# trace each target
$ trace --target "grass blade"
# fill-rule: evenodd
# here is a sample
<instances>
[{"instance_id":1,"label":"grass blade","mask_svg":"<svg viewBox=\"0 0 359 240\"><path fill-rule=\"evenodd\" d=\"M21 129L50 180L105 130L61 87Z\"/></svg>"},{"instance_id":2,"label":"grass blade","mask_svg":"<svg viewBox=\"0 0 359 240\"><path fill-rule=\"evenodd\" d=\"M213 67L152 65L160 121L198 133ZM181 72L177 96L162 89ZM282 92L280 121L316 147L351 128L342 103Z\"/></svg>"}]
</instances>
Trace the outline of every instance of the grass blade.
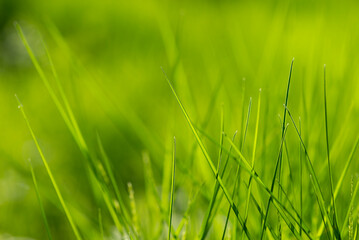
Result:
<instances>
[{"instance_id":1,"label":"grass blade","mask_svg":"<svg viewBox=\"0 0 359 240\"><path fill-rule=\"evenodd\" d=\"M325 119L326 139L327 159L328 160L329 180L330 184L331 194L333 205L333 227L334 233L337 239L341 239L340 233L338 228L337 215L335 201L334 195L333 180L332 172L331 168L330 155L329 139L328 132L328 126L327 107L327 103L326 84L326 65L324 65L324 101L325 115Z\"/></svg>"},{"instance_id":2,"label":"grass blade","mask_svg":"<svg viewBox=\"0 0 359 240\"><path fill-rule=\"evenodd\" d=\"M37 182L34 171L32 164L31 159L29 159L30 164L30 168L33 182L35 188L36 194L39 204L41 212L44 222L47 234L49 240L52 240L52 236L51 233L47 219L43 205L40 195L38 187Z\"/></svg>"},{"instance_id":3,"label":"grass blade","mask_svg":"<svg viewBox=\"0 0 359 240\"><path fill-rule=\"evenodd\" d=\"M341 235L344 236L345 231L347 228L345 227L347 227L346 223L348 222L350 214L351 214L353 205L359 188L359 182L358 180L355 186L354 192L353 192L351 200L346 215L343 226L341 230Z\"/></svg>"},{"instance_id":4,"label":"grass blade","mask_svg":"<svg viewBox=\"0 0 359 240\"><path fill-rule=\"evenodd\" d=\"M286 94L285 99L284 110L282 127L282 131L281 136L283 142L284 140L284 133L286 125L286 117L288 102L290 85L292 73L294 58L293 58L291 62L288 80ZM282 161L282 146L280 149L279 156L277 161L274 175L274 179L272 180L272 184L271 191L273 191L275 178L276 176L276 172L278 169L277 165L278 167L279 165L279 169L281 169ZM265 216L264 220L262 224L261 238L262 240L263 236L265 228L267 217L268 211L272 200L270 197L267 204L267 212ZM280 177L281 173L279 173L279 183L281 183L280 181Z\"/></svg>"},{"instance_id":5,"label":"grass blade","mask_svg":"<svg viewBox=\"0 0 359 240\"><path fill-rule=\"evenodd\" d=\"M324 219L323 220L325 225L325 219L327 219L330 227L329 229L332 233L333 227L331 223L330 219L326 210L322 193L319 183L314 170L313 166L306 148L302 138L297 127L293 118L288 108L288 115L289 115L294 126L298 136L302 144L307 161L306 160L306 165L308 169L310 175L310 179L312 183L318 202L319 207L322 213Z\"/></svg>"},{"instance_id":6,"label":"grass blade","mask_svg":"<svg viewBox=\"0 0 359 240\"><path fill-rule=\"evenodd\" d=\"M204 239L206 236L210 227L209 222L217 196L219 189L219 185L217 181L215 181L215 184L211 200L205 216L202 222L202 224L199 236L200 239ZM217 171L217 175L219 173L221 165L223 146L223 142L224 122L224 116L223 103L221 109L220 138L219 145L220 145L218 157ZM222 178L225 171L225 167L222 172L221 176Z\"/></svg>"},{"instance_id":7,"label":"grass blade","mask_svg":"<svg viewBox=\"0 0 359 240\"><path fill-rule=\"evenodd\" d=\"M164 68L161 68L164 74L166 80L171 89L171 90L175 97L177 102L179 105L185 117L187 122L199 145L201 150L204 155L206 160L212 171L215 177L223 191L226 197L236 216L241 225L243 226L243 221L239 215L239 213L238 209L224 184L222 178L218 175L218 171L216 170L210 157L205 147L194 126L191 121L189 116L172 85L166 74L163 69ZM245 229L246 234L250 239L247 229Z\"/></svg>"},{"instance_id":8,"label":"grass blade","mask_svg":"<svg viewBox=\"0 0 359 240\"><path fill-rule=\"evenodd\" d=\"M40 147L36 137L32 129L29 121L21 103L18 97L15 95L17 99L19 106L19 108L21 112L29 130L38 151L40 155L46 170L49 176L53 186L61 204L66 215L77 240L81 240L82 238L80 234L66 205L59 188L54 178L51 170L43 153Z\"/></svg>"},{"instance_id":9,"label":"grass blade","mask_svg":"<svg viewBox=\"0 0 359 240\"><path fill-rule=\"evenodd\" d=\"M243 148L245 141L247 133L249 121L251 109L252 102L252 98L250 98L248 108L247 116L245 125L245 129L243 132L243 137L241 146L241 150L243 150ZM240 167L238 164L236 172L235 181L236 181L232 192L232 197L234 198L237 189L237 185L239 182ZM227 214L226 220L222 236L222 240L224 240L228 223L230 215L231 209L231 207L229 207ZM244 225L246 220L247 219L244 219ZM244 107L243 108L244 110Z\"/></svg>"},{"instance_id":10,"label":"grass blade","mask_svg":"<svg viewBox=\"0 0 359 240\"><path fill-rule=\"evenodd\" d=\"M256 148L257 144L258 130L260 113L260 109L261 97L260 99L261 93L261 88L259 91L258 103L257 110L257 115L255 129L254 139L252 156L252 160L251 165L252 169L254 169L255 157ZM247 193L247 195L245 207L245 211L244 224L246 224L248 216L249 202L250 201L251 189L252 176L250 176L248 184Z\"/></svg>"},{"instance_id":11,"label":"grass blade","mask_svg":"<svg viewBox=\"0 0 359 240\"><path fill-rule=\"evenodd\" d=\"M171 187L171 195L169 207L169 225L168 236L168 240L170 240L172 227L172 215L174 198L174 194L175 176L175 166L176 148L176 139L174 136L173 151L172 166L172 170Z\"/></svg>"}]
</instances>

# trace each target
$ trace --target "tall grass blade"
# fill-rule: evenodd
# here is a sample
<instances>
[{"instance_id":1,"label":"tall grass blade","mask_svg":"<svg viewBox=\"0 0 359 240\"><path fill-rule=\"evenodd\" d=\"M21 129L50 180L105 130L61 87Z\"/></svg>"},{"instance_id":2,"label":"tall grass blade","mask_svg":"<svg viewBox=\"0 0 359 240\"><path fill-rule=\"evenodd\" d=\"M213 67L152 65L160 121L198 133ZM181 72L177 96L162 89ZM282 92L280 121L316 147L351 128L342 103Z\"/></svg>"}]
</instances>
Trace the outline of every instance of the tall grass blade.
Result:
<instances>
[{"instance_id":1,"label":"tall grass blade","mask_svg":"<svg viewBox=\"0 0 359 240\"><path fill-rule=\"evenodd\" d=\"M254 138L253 146L252 159L251 164L251 168L254 169L255 159L255 155L257 143L258 133L259 120L260 114L261 93L261 89L260 88L259 93L257 109L257 113ZM245 206L245 211L244 224L246 224L248 216L249 204L250 200L251 190L252 176L250 176L248 184L246 201Z\"/></svg>"},{"instance_id":2,"label":"tall grass blade","mask_svg":"<svg viewBox=\"0 0 359 240\"><path fill-rule=\"evenodd\" d=\"M333 179L331 167L330 156L329 138L328 131L328 123L327 102L326 83L326 65L324 65L324 101L325 115L325 119L326 139L326 144L327 156L328 164L329 178L331 194L332 199L331 200L333 203L333 227L334 233L337 239L341 239L340 233L338 228L337 215L335 201L334 194Z\"/></svg>"},{"instance_id":3,"label":"tall grass blade","mask_svg":"<svg viewBox=\"0 0 359 240\"><path fill-rule=\"evenodd\" d=\"M288 106L288 102L290 86L291 79L293 66L294 61L294 57L291 62L288 80L286 92L284 107L283 121L282 126L282 130L281 137L283 142L284 140L284 133L286 125L286 115L287 111L286 107ZM276 178L276 173L279 166L279 183L281 183L280 178L281 173L282 157L282 146L280 149L279 156L277 161L275 170L274 177L272 180L272 184L271 191L273 191L275 178ZM264 220L262 224L261 238L262 240L263 236L265 228L265 223L267 219L267 216L272 199L270 197L267 204L267 212L265 216ZM281 200L280 197L279 195L279 200Z\"/></svg>"},{"instance_id":4,"label":"tall grass blade","mask_svg":"<svg viewBox=\"0 0 359 240\"><path fill-rule=\"evenodd\" d=\"M324 225L327 219L328 223L328 224L330 232L334 231L333 230L333 226L326 210L322 192L317 178L310 158L305 145L293 118L288 108L288 115L289 115L294 126L298 136L302 144L307 161L306 160L306 165L309 173L311 177L310 178L312 184L317 198L319 207L322 213Z\"/></svg>"},{"instance_id":5,"label":"tall grass blade","mask_svg":"<svg viewBox=\"0 0 359 240\"><path fill-rule=\"evenodd\" d=\"M82 238L73 220L72 215L71 215L63 198L59 188L54 178L51 170L44 155L42 151L35 135L33 131L29 121L21 103L17 95L15 95L17 99L19 106L19 108L21 112L29 130L38 151L40 155L46 170L57 195L65 213L67 217L71 227L75 235L77 240L81 240Z\"/></svg>"},{"instance_id":6,"label":"tall grass blade","mask_svg":"<svg viewBox=\"0 0 359 240\"><path fill-rule=\"evenodd\" d=\"M244 146L247 133L250 115L252 102L252 98L250 98L249 102L247 115L246 119L245 128L243 132L243 138L241 141L241 150L243 150L243 146ZM235 184L233 188L232 194L232 198L234 198L235 194L236 194L237 186L239 182L240 167L238 164L235 177ZM226 220L222 236L222 240L224 240L228 224L230 216L231 209L230 206L227 212ZM246 221L246 219L243 220ZM244 110L244 107L243 108ZM245 222L244 223L245 225ZM234 227L235 229L235 226Z\"/></svg>"},{"instance_id":7,"label":"tall grass blade","mask_svg":"<svg viewBox=\"0 0 359 240\"><path fill-rule=\"evenodd\" d=\"M210 227L208 223L209 223L213 209L217 196L219 189L219 185L217 181L215 181L215 184L211 200L205 216L202 222L202 224L199 236L200 240L205 238ZM220 138L219 145L220 145L218 157L217 170L217 174L219 173L221 165L223 146L223 142L224 122L224 109L223 103L221 108L220 133ZM225 169L225 167L222 173L221 176L222 178L225 170Z\"/></svg>"},{"instance_id":8,"label":"tall grass blade","mask_svg":"<svg viewBox=\"0 0 359 240\"><path fill-rule=\"evenodd\" d=\"M165 78L181 109L191 130L195 137L199 145L201 150L204 155L207 162L211 169L211 170L223 191L239 222L243 227L243 221L239 215L239 213L238 209L224 184L222 178L219 176L217 171L213 164L213 163L207 151L192 122L177 94L173 87L172 83L171 83L163 69L164 68L161 68L164 74ZM247 229L245 229L246 234L250 239Z\"/></svg>"}]
</instances>

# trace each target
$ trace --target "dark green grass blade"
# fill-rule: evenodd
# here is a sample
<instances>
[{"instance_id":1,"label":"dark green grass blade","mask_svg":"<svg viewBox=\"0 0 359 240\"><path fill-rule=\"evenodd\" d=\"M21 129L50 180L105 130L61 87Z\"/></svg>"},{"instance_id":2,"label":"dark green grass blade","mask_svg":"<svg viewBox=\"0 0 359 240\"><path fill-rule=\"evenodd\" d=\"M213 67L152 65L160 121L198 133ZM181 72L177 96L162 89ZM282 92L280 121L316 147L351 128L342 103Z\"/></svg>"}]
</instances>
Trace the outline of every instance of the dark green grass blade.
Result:
<instances>
[{"instance_id":1,"label":"dark green grass blade","mask_svg":"<svg viewBox=\"0 0 359 240\"><path fill-rule=\"evenodd\" d=\"M245 129L243 132L243 137L241 146L241 150L243 150L243 148L245 141L246 138L249 121L251 109L252 102L252 98L250 98L248 108L247 116L245 125ZM232 193L232 194L233 199L236 193L237 187L239 181L240 168L238 164L235 177L235 182L236 180ZM230 206L227 212L227 215L225 224L222 236L222 240L225 238L226 231L228 224L231 210ZM246 219L243 220L246 221ZM243 108L244 110L244 107ZM244 223L245 225L245 222Z\"/></svg>"},{"instance_id":2,"label":"dark green grass blade","mask_svg":"<svg viewBox=\"0 0 359 240\"><path fill-rule=\"evenodd\" d=\"M291 79L293 66L294 58L293 58L291 62L288 80L287 86L286 93L284 108L283 121L282 126L282 130L281 137L284 141L284 133L286 125L286 115L287 111L286 107L288 106L288 102L290 86ZM279 182L280 184L280 179L281 171L280 171L282 163L282 146L280 149L279 156L277 161L274 175L274 179L272 179L272 184L271 191L273 191L274 183L277 173L278 167L276 166L279 166ZM264 220L262 224L261 238L262 240L263 236L266 224L265 223L267 220L267 216L272 199L270 197L267 204L267 212L265 216ZM280 201L280 196L279 199Z\"/></svg>"},{"instance_id":3,"label":"dark green grass blade","mask_svg":"<svg viewBox=\"0 0 359 240\"><path fill-rule=\"evenodd\" d=\"M287 213L287 214L291 220L295 222L296 224L302 228L303 232L307 235L309 239L313 238L311 234L311 232L304 222L301 225L298 219L294 217L292 213L287 210L286 208L270 190L263 182L257 173L253 170L253 173L250 166L247 161L243 156L241 152L226 134L225 136L226 140L228 141L235 151L239 158L231 153L229 153L229 151L224 148L223 150L229 154L246 172L248 172L259 185L259 186L263 188L268 195L273 198L275 207L276 207L280 214ZM208 135L203 131L197 128L200 132L214 144L219 144L213 138ZM296 216L299 216L298 212L295 209Z\"/></svg>"},{"instance_id":4,"label":"dark green grass blade","mask_svg":"<svg viewBox=\"0 0 359 240\"><path fill-rule=\"evenodd\" d=\"M171 89L171 90L175 97L177 102L179 105L185 117L187 122L199 145L201 150L204 155L206 160L212 171L215 177L223 191L226 197L236 216L241 225L243 225L243 221L239 215L239 213L238 209L224 184L222 179L218 174L217 170L216 170L210 157L203 143L190 119L188 114L178 96L166 74L162 68L161 68L164 74L166 80ZM245 230L245 231L248 237L249 234L247 230Z\"/></svg>"},{"instance_id":5,"label":"dark green grass blade","mask_svg":"<svg viewBox=\"0 0 359 240\"><path fill-rule=\"evenodd\" d=\"M76 239L81 240L82 238L75 224L72 216L69 210L68 209L66 204L63 198L59 188L54 178L51 170L44 155L42 151L28 119L23 108L23 106L17 96L15 95L17 99L19 104L19 108L21 112L29 130L38 151L40 155L46 170L48 174L53 186L61 204L70 224L71 227L76 237Z\"/></svg>"},{"instance_id":6,"label":"dark green grass blade","mask_svg":"<svg viewBox=\"0 0 359 240\"><path fill-rule=\"evenodd\" d=\"M213 208L211 216L209 220L208 226L212 226L212 223L217 212L218 212L220 204L222 201L223 195L220 195L217 202L213 202ZM224 177L224 174L227 168L230 156L232 151L232 147L231 146L228 152L228 155L226 159L221 173L220 174L221 177ZM233 134L232 141L234 141L237 135L237 131ZM216 189L215 187L215 192L217 192L217 194L221 194L217 191L219 191L219 188L218 184ZM204 237L205 237L209 230L209 228L207 228L206 232ZM228 173L228 177L229 179L230 175L231 168ZM232 199L234 199L234 196L232 196ZM223 147L221 148L224 150L225 150ZM231 209L231 206L228 207Z\"/></svg>"},{"instance_id":7,"label":"dark green grass blade","mask_svg":"<svg viewBox=\"0 0 359 240\"><path fill-rule=\"evenodd\" d=\"M337 215L335 201L334 195L333 180L332 172L331 168L330 155L329 139L328 130L328 125L327 106L327 102L326 83L326 65L324 65L324 101L325 115L325 119L326 139L326 144L327 156L328 164L329 178L331 194L331 200L333 203L333 229L335 236L337 239L341 239L340 233L339 231L337 219Z\"/></svg>"},{"instance_id":8,"label":"dark green grass blade","mask_svg":"<svg viewBox=\"0 0 359 240\"><path fill-rule=\"evenodd\" d=\"M202 222L201 231L200 229L199 238L203 240L206 236L209 230L210 226L209 227L209 222L217 196L218 195L219 187L218 181L215 181L215 184L211 200L205 216ZM222 158L223 144L224 120L224 113L223 104L221 108L221 109L220 138L219 143L220 145L218 157L217 171L217 175L220 171L221 163ZM220 174L222 178L225 170L225 169L224 167L223 174Z\"/></svg>"},{"instance_id":9,"label":"dark green grass blade","mask_svg":"<svg viewBox=\"0 0 359 240\"><path fill-rule=\"evenodd\" d=\"M333 229L333 226L326 210L324 201L321 189L317 178L310 158L305 145L297 127L293 118L288 108L288 115L289 115L294 126L298 136L302 144L307 161L306 160L306 165L311 178L310 177L317 198L319 207L322 213L324 219L323 220L325 225L326 220L328 220L329 229L332 233Z\"/></svg>"},{"instance_id":10,"label":"dark green grass blade","mask_svg":"<svg viewBox=\"0 0 359 240\"><path fill-rule=\"evenodd\" d=\"M49 240L52 240L52 237L48 222L43 205L40 195L38 187L36 178L32 164L31 160L29 159L30 164L30 168L33 182L35 188L36 194L39 204L41 212L44 222L46 230L48 237Z\"/></svg>"},{"instance_id":11,"label":"dark green grass blade","mask_svg":"<svg viewBox=\"0 0 359 240\"><path fill-rule=\"evenodd\" d=\"M244 170L248 172L258 184L258 185L262 187L269 196L270 197L274 200L273 202L279 213L279 214L283 216L285 212L289 218L293 221L299 226L300 226L299 220L285 207L273 193L263 182L255 170L251 168L251 167L247 161L239 150L236 146L227 135L226 137L227 141L233 146L234 151L238 154L239 158L233 156L234 160L244 168ZM311 239L312 239L312 237L309 229L304 223L301 227L306 235ZM295 211L296 216L300 216L296 210ZM291 227L293 226L288 226Z\"/></svg>"},{"instance_id":12,"label":"dark green grass blade","mask_svg":"<svg viewBox=\"0 0 359 240\"><path fill-rule=\"evenodd\" d=\"M176 138L174 138L173 149L172 167L172 171L171 186L171 194L169 208L169 225L168 236L168 240L170 240L171 235L172 223L172 213L173 209L174 195L175 175L175 166L176 148Z\"/></svg>"},{"instance_id":13,"label":"dark green grass blade","mask_svg":"<svg viewBox=\"0 0 359 240\"><path fill-rule=\"evenodd\" d=\"M359 137L358 137L351 151L344 167L342 172L335 189L334 194L334 198L336 199L342 186L343 186L344 181L344 177L345 177L348 171L352 161L354 159L354 155L359 144ZM318 231L318 235L321 235L324 229L324 224L322 223ZM331 205L330 208L332 206L332 202L331 201Z\"/></svg>"},{"instance_id":14,"label":"dark green grass blade","mask_svg":"<svg viewBox=\"0 0 359 240\"><path fill-rule=\"evenodd\" d=\"M283 134L281 141L280 149L278 155L275 168L274 173L271 184L271 188L270 189L271 193L273 193L276 180L277 176L277 174L281 174L280 173L278 170L280 166L281 158L281 154L285 139L284 141L285 134L284 136ZM270 205L271 201L272 203L272 198L270 197L267 204L266 211L262 224L261 236L261 240L263 238L265 230L266 222L268 217Z\"/></svg>"}]
</instances>

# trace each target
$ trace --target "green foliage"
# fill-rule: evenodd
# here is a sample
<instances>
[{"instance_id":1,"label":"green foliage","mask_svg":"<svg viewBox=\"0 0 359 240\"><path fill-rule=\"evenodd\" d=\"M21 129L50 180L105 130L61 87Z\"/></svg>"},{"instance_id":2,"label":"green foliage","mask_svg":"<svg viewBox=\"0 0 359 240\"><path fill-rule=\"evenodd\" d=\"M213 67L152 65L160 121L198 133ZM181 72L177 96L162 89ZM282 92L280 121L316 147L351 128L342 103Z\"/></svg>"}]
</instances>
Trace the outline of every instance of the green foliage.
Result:
<instances>
[{"instance_id":1,"label":"green foliage","mask_svg":"<svg viewBox=\"0 0 359 240\"><path fill-rule=\"evenodd\" d=\"M359 222L357 162L359 140L357 120L359 115L358 76L358 3L354 1L337 2L279 1L262 2L202 1L85 1L5 1L0 2L0 123L2 140L0 144L0 239L113 239L358 239ZM17 98L20 115L13 95L16 91L22 103Z\"/></svg>"}]
</instances>

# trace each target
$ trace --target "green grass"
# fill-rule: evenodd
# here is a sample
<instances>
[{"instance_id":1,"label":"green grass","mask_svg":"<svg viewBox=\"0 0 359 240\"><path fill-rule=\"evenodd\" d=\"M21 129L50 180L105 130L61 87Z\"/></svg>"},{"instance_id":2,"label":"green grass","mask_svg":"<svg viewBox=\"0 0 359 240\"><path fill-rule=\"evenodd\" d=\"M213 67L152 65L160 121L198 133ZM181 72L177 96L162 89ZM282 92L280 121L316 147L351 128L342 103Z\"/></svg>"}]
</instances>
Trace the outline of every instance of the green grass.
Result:
<instances>
[{"instance_id":1,"label":"green grass","mask_svg":"<svg viewBox=\"0 0 359 240\"><path fill-rule=\"evenodd\" d=\"M358 17L359 5L353 1L342 3L320 1L316 3L302 2L175 2L169 3L152 0L148 2L98 2L90 0L86 5L67 0L48 4L37 1L22 3L7 1L1 4L0 44L0 124L1 128L0 159L0 239L312 239L358 239L359 220L358 193L359 189L357 152L359 143L357 120L359 115L358 80Z\"/></svg>"}]
</instances>

